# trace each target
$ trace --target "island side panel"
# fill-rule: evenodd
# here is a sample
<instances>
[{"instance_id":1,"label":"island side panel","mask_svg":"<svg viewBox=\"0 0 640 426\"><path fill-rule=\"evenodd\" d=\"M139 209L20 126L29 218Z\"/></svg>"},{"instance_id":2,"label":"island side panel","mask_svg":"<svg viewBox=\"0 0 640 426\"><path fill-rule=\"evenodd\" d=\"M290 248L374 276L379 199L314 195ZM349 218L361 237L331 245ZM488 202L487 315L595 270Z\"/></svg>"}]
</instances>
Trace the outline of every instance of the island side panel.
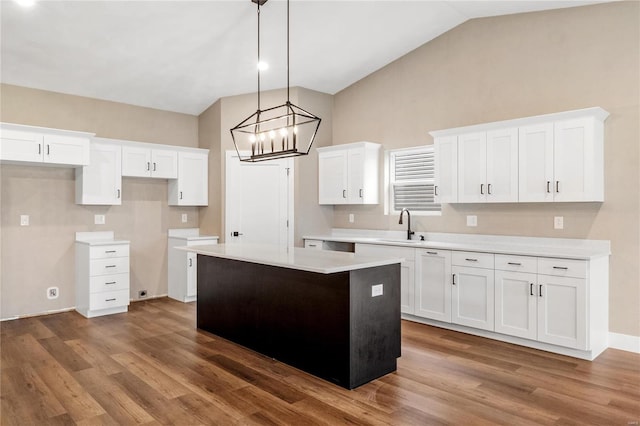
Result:
<instances>
[{"instance_id":1,"label":"island side panel","mask_svg":"<svg viewBox=\"0 0 640 426\"><path fill-rule=\"evenodd\" d=\"M198 259L198 282L197 327L220 336L345 387L350 388L349 315L349 272L322 274L200 255Z\"/></svg>"},{"instance_id":2,"label":"island side panel","mask_svg":"<svg viewBox=\"0 0 640 426\"><path fill-rule=\"evenodd\" d=\"M396 370L397 358L401 356L400 272L400 264L393 264L384 266L350 271L350 310L351 320L350 324L351 342L350 346L351 356L350 388L354 388ZM372 287L382 284L382 295L372 296Z\"/></svg>"}]
</instances>

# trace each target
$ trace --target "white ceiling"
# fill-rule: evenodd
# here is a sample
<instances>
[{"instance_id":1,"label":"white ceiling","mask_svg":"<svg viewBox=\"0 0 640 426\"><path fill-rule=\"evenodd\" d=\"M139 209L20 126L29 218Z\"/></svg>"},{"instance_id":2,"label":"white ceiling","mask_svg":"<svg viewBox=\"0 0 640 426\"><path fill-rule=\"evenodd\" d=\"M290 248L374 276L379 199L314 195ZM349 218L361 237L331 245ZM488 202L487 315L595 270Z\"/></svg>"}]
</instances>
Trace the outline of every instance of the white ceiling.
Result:
<instances>
[{"instance_id":1,"label":"white ceiling","mask_svg":"<svg viewBox=\"0 0 640 426\"><path fill-rule=\"evenodd\" d=\"M11 84L197 115L221 97L254 92L257 86L257 8L250 0L206 1L39 1L33 8L25 9L8 0L1 0L1 47L0 82ZM427 0L359 1L331 1L293 0L291 4L291 85L333 94L452 28L472 18L591 4L600 1L431 1ZM262 90L286 87L286 1L271 0L261 8L261 57L270 64L270 69L262 73Z\"/></svg>"}]
</instances>

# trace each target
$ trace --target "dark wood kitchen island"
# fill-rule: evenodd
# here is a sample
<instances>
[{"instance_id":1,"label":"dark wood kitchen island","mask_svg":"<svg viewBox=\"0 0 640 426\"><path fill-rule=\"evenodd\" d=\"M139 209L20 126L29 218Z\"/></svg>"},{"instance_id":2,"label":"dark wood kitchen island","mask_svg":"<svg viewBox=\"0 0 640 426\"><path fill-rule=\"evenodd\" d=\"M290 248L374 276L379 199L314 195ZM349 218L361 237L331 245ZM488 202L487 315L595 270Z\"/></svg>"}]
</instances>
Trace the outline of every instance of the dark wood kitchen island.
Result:
<instances>
[{"instance_id":1,"label":"dark wood kitchen island","mask_svg":"<svg viewBox=\"0 0 640 426\"><path fill-rule=\"evenodd\" d=\"M350 253L294 248L286 252L272 246L256 245L213 245L184 248L197 253L197 327L349 389L354 388L396 370L396 363L400 353L400 259L363 256Z\"/></svg>"}]
</instances>

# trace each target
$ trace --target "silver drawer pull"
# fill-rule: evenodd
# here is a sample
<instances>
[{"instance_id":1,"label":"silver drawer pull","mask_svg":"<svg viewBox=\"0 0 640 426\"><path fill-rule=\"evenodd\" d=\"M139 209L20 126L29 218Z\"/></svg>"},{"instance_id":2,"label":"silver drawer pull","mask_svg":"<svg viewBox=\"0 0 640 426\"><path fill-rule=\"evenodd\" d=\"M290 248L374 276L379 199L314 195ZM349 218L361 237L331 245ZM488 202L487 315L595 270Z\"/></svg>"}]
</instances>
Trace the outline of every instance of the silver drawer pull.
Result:
<instances>
[{"instance_id":1,"label":"silver drawer pull","mask_svg":"<svg viewBox=\"0 0 640 426\"><path fill-rule=\"evenodd\" d=\"M465 258L466 261L476 262L479 260L472 258Z\"/></svg>"},{"instance_id":2,"label":"silver drawer pull","mask_svg":"<svg viewBox=\"0 0 640 426\"><path fill-rule=\"evenodd\" d=\"M105 268L114 268L117 266L115 265L106 265Z\"/></svg>"},{"instance_id":3,"label":"silver drawer pull","mask_svg":"<svg viewBox=\"0 0 640 426\"><path fill-rule=\"evenodd\" d=\"M437 255L438 253L439 252L430 251L425 252L430 255Z\"/></svg>"},{"instance_id":4,"label":"silver drawer pull","mask_svg":"<svg viewBox=\"0 0 640 426\"><path fill-rule=\"evenodd\" d=\"M106 302L114 301L117 299L115 298L111 298L109 299L105 299Z\"/></svg>"},{"instance_id":5,"label":"silver drawer pull","mask_svg":"<svg viewBox=\"0 0 640 426\"><path fill-rule=\"evenodd\" d=\"M523 265L521 263L513 262L508 262L508 265L519 266Z\"/></svg>"},{"instance_id":6,"label":"silver drawer pull","mask_svg":"<svg viewBox=\"0 0 640 426\"><path fill-rule=\"evenodd\" d=\"M317 245L315 244L308 244L309 247L317 247Z\"/></svg>"},{"instance_id":7,"label":"silver drawer pull","mask_svg":"<svg viewBox=\"0 0 640 426\"><path fill-rule=\"evenodd\" d=\"M116 253L116 250L108 250L104 252L108 254L109 253Z\"/></svg>"},{"instance_id":8,"label":"silver drawer pull","mask_svg":"<svg viewBox=\"0 0 640 426\"><path fill-rule=\"evenodd\" d=\"M568 270L568 267L565 267L553 266L553 269L564 270Z\"/></svg>"},{"instance_id":9,"label":"silver drawer pull","mask_svg":"<svg viewBox=\"0 0 640 426\"><path fill-rule=\"evenodd\" d=\"M105 285L111 285L116 284L115 280L114 282L106 282Z\"/></svg>"}]
</instances>

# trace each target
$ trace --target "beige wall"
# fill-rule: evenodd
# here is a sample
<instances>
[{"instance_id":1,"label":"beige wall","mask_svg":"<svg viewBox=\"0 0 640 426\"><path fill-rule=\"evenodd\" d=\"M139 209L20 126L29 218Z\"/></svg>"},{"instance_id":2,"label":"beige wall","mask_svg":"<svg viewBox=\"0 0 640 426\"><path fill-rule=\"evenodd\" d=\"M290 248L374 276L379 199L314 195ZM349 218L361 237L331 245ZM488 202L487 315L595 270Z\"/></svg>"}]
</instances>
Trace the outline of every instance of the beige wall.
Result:
<instances>
[{"instance_id":1,"label":"beige wall","mask_svg":"<svg viewBox=\"0 0 640 426\"><path fill-rule=\"evenodd\" d=\"M235 149L229 130L257 110L257 99L255 93L222 98L200 115L200 147L211 149L210 162L215 155L217 159L210 170L209 206L202 210L201 229L210 230L221 237L221 241L225 240L224 230L225 194L225 151ZM302 245L302 235L328 232L331 227L333 211L331 207L320 207L317 203L317 153L312 147L311 155L296 158L294 165L295 172L294 179L294 235L295 245ZM321 117L322 123L315 142L314 147L331 145L332 111L333 96L301 88L291 88L291 102ZM261 92L261 108L265 108L282 104L286 101L286 90L274 90Z\"/></svg>"},{"instance_id":2,"label":"beige wall","mask_svg":"<svg viewBox=\"0 0 640 426\"><path fill-rule=\"evenodd\" d=\"M640 128L640 63L640 2L622 2L592 6L471 20L448 32L335 95L333 135L334 144L365 140L381 142L388 149L433 143L428 131L595 106L600 106L611 113L605 125L605 186L606 202L602 203L515 204L494 205L486 204L443 205L442 217L423 217L413 221L417 231L518 235L611 240L612 250L610 280L610 331L640 337L640 185ZM343 206L334 208L334 226L347 228L401 229L396 217L385 216L381 206ZM478 228L466 228L466 214L478 215ZM565 230L553 230L553 216L564 216ZM355 213L356 223L348 224L348 213Z\"/></svg>"},{"instance_id":3,"label":"beige wall","mask_svg":"<svg viewBox=\"0 0 640 426\"><path fill-rule=\"evenodd\" d=\"M30 166L2 165L0 173L1 233L0 317L4 318L67 308L75 306L75 275L74 244L75 232L113 230L117 238L131 240L131 298L137 299L138 290L147 289L149 296L167 294L167 228L198 227L198 207L168 207L167 202L167 181L147 178L123 178L122 188L123 200L121 206L80 206L75 204L75 182L74 169ZM193 116L13 86L1 85L0 120L6 122L92 132L97 136L194 147L198 146L198 118ZM59 286L59 299L51 300L46 299L46 287ZM106 214L106 225L93 225L94 214ZM19 227L20 214L30 214L30 227ZM181 213L188 213L188 224L181 223Z\"/></svg>"}]
</instances>

